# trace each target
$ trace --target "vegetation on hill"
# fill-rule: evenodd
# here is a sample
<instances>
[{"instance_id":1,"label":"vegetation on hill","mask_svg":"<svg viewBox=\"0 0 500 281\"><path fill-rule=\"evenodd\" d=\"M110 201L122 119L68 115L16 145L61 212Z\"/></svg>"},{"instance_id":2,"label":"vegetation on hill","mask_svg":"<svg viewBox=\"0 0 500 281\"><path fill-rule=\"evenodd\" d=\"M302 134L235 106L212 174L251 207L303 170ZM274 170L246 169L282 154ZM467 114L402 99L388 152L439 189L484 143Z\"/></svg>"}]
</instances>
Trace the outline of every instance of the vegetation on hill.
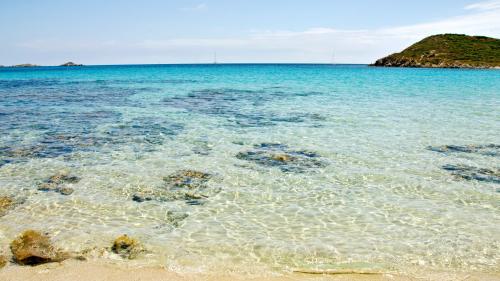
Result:
<instances>
[{"instance_id":1,"label":"vegetation on hill","mask_svg":"<svg viewBox=\"0 0 500 281\"><path fill-rule=\"evenodd\" d=\"M396 53L380 59L372 65L376 66L403 67L434 67L457 68L500 68L500 39L481 36L471 36L456 34L443 34L441 35L434 35L426 38L416 43L399 53Z\"/></svg>"}]
</instances>

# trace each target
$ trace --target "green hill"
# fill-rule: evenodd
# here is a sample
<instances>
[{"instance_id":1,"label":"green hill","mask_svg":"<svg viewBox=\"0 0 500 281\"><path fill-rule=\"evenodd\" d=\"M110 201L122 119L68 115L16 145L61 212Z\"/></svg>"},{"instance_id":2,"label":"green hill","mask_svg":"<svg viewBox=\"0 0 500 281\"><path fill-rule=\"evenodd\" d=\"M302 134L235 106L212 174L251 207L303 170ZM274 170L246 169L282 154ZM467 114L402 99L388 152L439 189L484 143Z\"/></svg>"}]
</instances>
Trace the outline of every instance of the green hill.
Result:
<instances>
[{"instance_id":1,"label":"green hill","mask_svg":"<svg viewBox=\"0 0 500 281\"><path fill-rule=\"evenodd\" d=\"M434 35L426 38L416 43L399 53L396 53L380 59L373 64L375 66L400 67L429 67L452 68L500 68L500 39L481 36L471 36L456 34L443 34L441 35Z\"/></svg>"}]
</instances>

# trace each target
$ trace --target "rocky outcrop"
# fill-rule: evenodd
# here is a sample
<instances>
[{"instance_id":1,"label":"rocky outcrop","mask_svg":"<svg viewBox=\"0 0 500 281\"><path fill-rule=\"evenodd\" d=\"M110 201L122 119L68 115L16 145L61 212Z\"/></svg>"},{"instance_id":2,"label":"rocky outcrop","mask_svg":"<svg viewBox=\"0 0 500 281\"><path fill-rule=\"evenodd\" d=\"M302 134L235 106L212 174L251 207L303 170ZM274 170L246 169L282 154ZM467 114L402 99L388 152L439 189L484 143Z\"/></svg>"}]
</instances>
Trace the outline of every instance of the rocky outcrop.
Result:
<instances>
[{"instance_id":1,"label":"rocky outcrop","mask_svg":"<svg viewBox=\"0 0 500 281\"><path fill-rule=\"evenodd\" d=\"M36 265L44 263L61 261L68 258L67 254L56 248L52 245L48 236L37 231L33 230L27 230L12 242L10 246L13 256L15 262L22 265Z\"/></svg>"},{"instance_id":2,"label":"rocky outcrop","mask_svg":"<svg viewBox=\"0 0 500 281\"><path fill-rule=\"evenodd\" d=\"M124 258L133 259L137 257L137 255L144 251L144 250L140 244L134 239L125 234L116 238L113 243L112 248L111 248L114 253L118 254Z\"/></svg>"},{"instance_id":3,"label":"rocky outcrop","mask_svg":"<svg viewBox=\"0 0 500 281\"><path fill-rule=\"evenodd\" d=\"M374 66L395 67L403 67L426 68L493 68L488 66L483 66L472 63L463 62L457 61L443 60L433 61L429 61L429 57L426 57L426 55L423 55L418 58L402 56L400 57L396 55L392 55L378 60L374 64Z\"/></svg>"},{"instance_id":4,"label":"rocky outcrop","mask_svg":"<svg viewBox=\"0 0 500 281\"><path fill-rule=\"evenodd\" d=\"M491 38L482 36L471 36L456 34L443 34L428 37L416 43L399 53L396 53L380 59L375 62L372 66L399 67L416 67L439 68L500 68L500 39Z\"/></svg>"},{"instance_id":5,"label":"rocky outcrop","mask_svg":"<svg viewBox=\"0 0 500 281\"><path fill-rule=\"evenodd\" d=\"M59 66L71 66L69 67L74 66L84 66L81 64L77 64L73 62L69 62L65 63Z\"/></svg>"}]
</instances>

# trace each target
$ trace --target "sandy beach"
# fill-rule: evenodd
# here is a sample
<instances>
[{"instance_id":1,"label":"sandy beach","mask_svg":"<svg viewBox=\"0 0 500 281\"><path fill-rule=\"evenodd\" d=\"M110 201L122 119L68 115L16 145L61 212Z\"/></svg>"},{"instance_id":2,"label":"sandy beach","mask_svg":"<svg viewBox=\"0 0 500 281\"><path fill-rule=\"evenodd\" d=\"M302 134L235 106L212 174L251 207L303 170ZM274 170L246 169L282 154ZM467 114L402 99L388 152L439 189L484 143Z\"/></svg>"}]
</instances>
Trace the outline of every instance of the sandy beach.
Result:
<instances>
[{"instance_id":1,"label":"sandy beach","mask_svg":"<svg viewBox=\"0 0 500 281\"><path fill-rule=\"evenodd\" d=\"M0 270L0 280L7 281L53 281L80 280L133 281L166 280L178 281L199 280L215 281L244 280L282 281L305 280L317 281L322 280L361 280L380 281L384 280L407 281L427 280L452 281L459 280L476 281L500 280L500 273L464 273L442 272L413 273L408 275L393 273L375 273L363 272L357 273L346 271L339 271L322 274L318 272L304 273L299 272L270 275L243 275L236 273L178 273L162 267L143 267L131 266L125 262L111 262L106 260L84 261L69 260L61 263L52 263L35 266L20 266L11 264Z\"/></svg>"}]
</instances>

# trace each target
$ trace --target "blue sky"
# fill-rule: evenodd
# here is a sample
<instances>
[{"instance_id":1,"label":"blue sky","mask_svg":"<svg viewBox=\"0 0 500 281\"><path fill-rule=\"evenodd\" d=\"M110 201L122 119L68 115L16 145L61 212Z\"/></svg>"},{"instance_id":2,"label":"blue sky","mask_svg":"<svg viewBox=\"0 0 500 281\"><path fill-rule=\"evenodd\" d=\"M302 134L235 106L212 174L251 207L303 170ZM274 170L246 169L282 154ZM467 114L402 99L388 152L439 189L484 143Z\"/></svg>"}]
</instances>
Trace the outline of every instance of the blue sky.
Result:
<instances>
[{"instance_id":1,"label":"blue sky","mask_svg":"<svg viewBox=\"0 0 500 281\"><path fill-rule=\"evenodd\" d=\"M333 53L334 61L340 63L369 63L377 58L396 51L428 35L447 32L473 34L500 37L500 0L422 0L418 1L374 0L337 1L333 0L245 0L217 0L183 1L137 0L79 1L53 0L0 0L0 64L7 65L27 62L47 65L58 64L70 60L86 64L165 63L196 63L211 62L216 51L220 62L331 62Z\"/></svg>"}]
</instances>

